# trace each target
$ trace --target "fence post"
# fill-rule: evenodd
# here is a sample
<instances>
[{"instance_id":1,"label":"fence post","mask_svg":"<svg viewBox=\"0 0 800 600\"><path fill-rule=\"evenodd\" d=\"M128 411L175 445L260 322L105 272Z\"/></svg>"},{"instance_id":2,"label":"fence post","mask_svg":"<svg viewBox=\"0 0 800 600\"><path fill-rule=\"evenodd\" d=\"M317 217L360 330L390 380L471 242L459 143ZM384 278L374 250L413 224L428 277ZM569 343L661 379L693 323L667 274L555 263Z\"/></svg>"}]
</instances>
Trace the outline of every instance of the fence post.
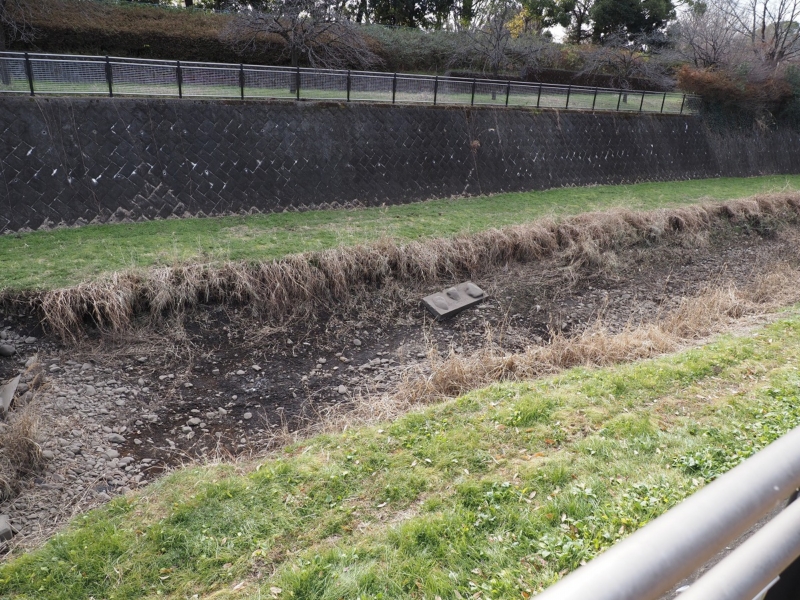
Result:
<instances>
[{"instance_id":1,"label":"fence post","mask_svg":"<svg viewBox=\"0 0 800 600\"><path fill-rule=\"evenodd\" d=\"M471 106L474 106L475 93L476 89L476 80L477 79L473 78L471 93Z\"/></svg>"},{"instance_id":2,"label":"fence post","mask_svg":"<svg viewBox=\"0 0 800 600\"><path fill-rule=\"evenodd\" d=\"M245 75L243 65L244 64L240 63L239 68L239 73L240 95L240 97L243 101L245 97Z\"/></svg>"},{"instance_id":3,"label":"fence post","mask_svg":"<svg viewBox=\"0 0 800 600\"><path fill-rule=\"evenodd\" d=\"M300 92L301 74L299 64L296 68L296 100L300 101Z\"/></svg>"},{"instance_id":4,"label":"fence post","mask_svg":"<svg viewBox=\"0 0 800 600\"><path fill-rule=\"evenodd\" d=\"M644 99L645 99L645 93L646 92L642 91L642 99L641 97L639 112L642 112Z\"/></svg>"},{"instance_id":5,"label":"fence post","mask_svg":"<svg viewBox=\"0 0 800 600\"><path fill-rule=\"evenodd\" d=\"M663 113L664 111L666 96L667 95L665 91L664 93L660 112Z\"/></svg>"},{"instance_id":6,"label":"fence post","mask_svg":"<svg viewBox=\"0 0 800 600\"><path fill-rule=\"evenodd\" d=\"M109 93L109 97L113 97L113 77L112 68L109 57L105 55L105 71Z\"/></svg>"},{"instance_id":7,"label":"fence post","mask_svg":"<svg viewBox=\"0 0 800 600\"><path fill-rule=\"evenodd\" d=\"M618 97L618 101L616 111L619 111L620 109L620 108L622 97L623 92L620 89Z\"/></svg>"},{"instance_id":8,"label":"fence post","mask_svg":"<svg viewBox=\"0 0 800 600\"><path fill-rule=\"evenodd\" d=\"M30 95L33 96L35 95L33 77L32 66L30 61L29 54L25 51L25 67L26 75L28 79L30 91Z\"/></svg>"},{"instance_id":9,"label":"fence post","mask_svg":"<svg viewBox=\"0 0 800 600\"><path fill-rule=\"evenodd\" d=\"M595 87L593 100L592 107L592 111L596 110L595 109L598 91L598 89L599 88Z\"/></svg>"},{"instance_id":10,"label":"fence post","mask_svg":"<svg viewBox=\"0 0 800 600\"><path fill-rule=\"evenodd\" d=\"M435 76L434 85L434 91L433 104L436 105L437 103L438 87L438 83L439 79L437 74L437 76Z\"/></svg>"},{"instance_id":11,"label":"fence post","mask_svg":"<svg viewBox=\"0 0 800 600\"><path fill-rule=\"evenodd\" d=\"M686 97L686 96L684 93L681 106L679 114L681 114L682 115L685 103Z\"/></svg>"},{"instance_id":12,"label":"fence post","mask_svg":"<svg viewBox=\"0 0 800 600\"><path fill-rule=\"evenodd\" d=\"M538 90L537 98L537 102L536 107L539 108L540 106L540 102L542 90L542 84L540 83Z\"/></svg>"},{"instance_id":13,"label":"fence post","mask_svg":"<svg viewBox=\"0 0 800 600\"><path fill-rule=\"evenodd\" d=\"M351 88L351 72L349 69L347 72L346 86L347 102L350 102Z\"/></svg>"},{"instance_id":14,"label":"fence post","mask_svg":"<svg viewBox=\"0 0 800 600\"><path fill-rule=\"evenodd\" d=\"M394 105L396 100L397 78L397 73L395 72L393 76L392 89L392 102Z\"/></svg>"},{"instance_id":15,"label":"fence post","mask_svg":"<svg viewBox=\"0 0 800 600\"><path fill-rule=\"evenodd\" d=\"M182 78L182 71L179 59L176 63L176 73L178 90L179 98L183 97L182 87L183 83Z\"/></svg>"},{"instance_id":16,"label":"fence post","mask_svg":"<svg viewBox=\"0 0 800 600\"><path fill-rule=\"evenodd\" d=\"M565 109L568 109L569 105L569 101L571 92L571 85L568 85L567 92L566 100Z\"/></svg>"},{"instance_id":17,"label":"fence post","mask_svg":"<svg viewBox=\"0 0 800 600\"><path fill-rule=\"evenodd\" d=\"M510 79L507 83L506 92L505 106L509 106L510 88L511 84Z\"/></svg>"}]
</instances>

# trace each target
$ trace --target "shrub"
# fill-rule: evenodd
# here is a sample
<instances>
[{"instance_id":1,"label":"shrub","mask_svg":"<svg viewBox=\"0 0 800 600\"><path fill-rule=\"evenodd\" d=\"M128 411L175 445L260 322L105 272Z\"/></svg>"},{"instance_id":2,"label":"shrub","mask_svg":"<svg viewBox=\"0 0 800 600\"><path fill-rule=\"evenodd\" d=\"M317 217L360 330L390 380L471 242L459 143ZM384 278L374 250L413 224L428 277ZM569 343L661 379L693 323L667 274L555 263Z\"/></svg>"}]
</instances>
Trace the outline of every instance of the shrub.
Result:
<instances>
[{"instance_id":1,"label":"shrub","mask_svg":"<svg viewBox=\"0 0 800 600\"><path fill-rule=\"evenodd\" d=\"M699 95L708 109L715 110L723 109L734 112L743 111L758 117L777 115L794 98L794 92L791 85L780 72L761 77L753 70L739 74L726 71L694 68L684 65L677 73L679 87L684 90Z\"/></svg>"}]
</instances>

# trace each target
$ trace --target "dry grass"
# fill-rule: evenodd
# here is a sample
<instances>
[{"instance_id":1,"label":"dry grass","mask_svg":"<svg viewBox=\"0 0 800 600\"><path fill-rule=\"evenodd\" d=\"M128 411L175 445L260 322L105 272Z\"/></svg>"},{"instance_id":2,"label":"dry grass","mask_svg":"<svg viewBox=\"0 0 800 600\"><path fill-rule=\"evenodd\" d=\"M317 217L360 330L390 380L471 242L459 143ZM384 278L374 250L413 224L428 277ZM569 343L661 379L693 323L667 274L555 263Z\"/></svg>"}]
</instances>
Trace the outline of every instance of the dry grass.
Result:
<instances>
[{"instance_id":1,"label":"dry grass","mask_svg":"<svg viewBox=\"0 0 800 600\"><path fill-rule=\"evenodd\" d=\"M39 445L37 441L39 420L35 409L29 405L21 410L15 411L10 414L8 423L2 425L0 429L0 501L13 497L17 492L20 479L27 476L40 471L44 465L44 459Z\"/></svg>"},{"instance_id":2,"label":"dry grass","mask_svg":"<svg viewBox=\"0 0 800 600\"><path fill-rule=\"evenodd\" d=\"M768 273L760 276L751 285L741 289L731 283L712 286L696 297L683 299L679 307L654 323L629 327L613 335L599 321L575 337L556 334L549 345L532 347L522 353L511 354L499 352L492 343L482 351L467 358L453 352L443 358L435 351L430 352L431 369L428 375L409 378L400 390L401 404L408 405L427 403L462 394L498 381L531 379L576 366L604 366L648 358L675 351L689 343L721 331L733 321L749 315L758 315L800 300L800 272L787 265L780 265Z\"/></svg>"},{"instance_id":3,"label":"dry grass","mask_svg":"<svg viewBox=\"0 0 800 600\"><path fill-rule=\"evenodd\" d=\"M612 333L599 321L576 336L555 335L548 345L531 347L520 353L504 353L488 333L485 348L469 357L452 351L443 358L434 348L429 351L429 369L422 364L407 373L404 381L394 393L372 394L368 392L355 397L353 403L318 406L305 427L291 432L284 428L264 450L270 450L321 432L340 432L355 427L393 420L417 408L461 395L497 382L529 380L553 374L575 366L599 367L656 357L698 343L739 323L743 318L764 315L800 300L800 270L781 263L742 289L729 282L719 282L695 297L685 298L677 308L652 323L629 327L618 333Z\"/></svg>"},{"instance_id":4,"label":"dry grass","mask_svg":"<svg viewBox=\"0 0 800 600\"><path fill-rule=\"evenodd\" d=\"M144 314L156 319L176 314L199 303L243 303L265 317L279 317L299 306L308 311L328 301L342 302L366 287L373 288L393 280L404 282L428 282L473 277L501 265L560 256L574 269L601 269L617 249L696 239L698 235L730 224L768 231L782 222L796 222L800 213L800 193L782 193L716 204L641 212L619 210L578 215L560 221L548 220L466 235L401 244L386 240L370 244L288 256L283 259L260 263L193 264L121 272L72 287L37 293L26 299L42 312L44 322L65 339L71 338L87 324L114 331L126 330L137 315ZM12 296L5 301L20 300Z\"/></svg>"}]
</instances>

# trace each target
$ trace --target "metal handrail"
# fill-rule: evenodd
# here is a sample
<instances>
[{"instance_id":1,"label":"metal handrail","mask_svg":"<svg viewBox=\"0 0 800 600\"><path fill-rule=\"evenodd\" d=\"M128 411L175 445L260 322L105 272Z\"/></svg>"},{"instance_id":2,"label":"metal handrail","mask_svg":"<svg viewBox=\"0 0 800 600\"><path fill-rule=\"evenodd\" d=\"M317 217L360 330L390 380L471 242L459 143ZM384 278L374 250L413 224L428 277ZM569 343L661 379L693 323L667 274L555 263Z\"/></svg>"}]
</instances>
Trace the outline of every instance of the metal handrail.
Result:
<instances>
[{"instance_id":1,"label":"metal handrail","mask_svg":"<svg viewBox=\"0 0 800 600\"><path fill-rule=\"evenodd\" d=\"M757 598L800 554L800 502L795 501L724 559L705 574L682 594L681 600L733 600Z\"/></svg>"},{"instance_id":2,"label":"metal handrail","mask_svg":"<svg viewBox=\"0 0 800 600\"><path fill-rule=\"evenodd\" d=\"M96 69L98 64L105 64L107 95L112 96L137 95L193 97L287 98L325 100L325 99L401 103L514 106L576 110L609 110L619 112L692 113L698 97L681 93L526 82L507 80L311 68L137 58L16 52L0 52L0 93L27 93L34 95L86 94L95 95L105 93L88 87L98 85ZM276 93L282 89L248 84L246 76L238 78L237 85L221 84L210 77L205 81L192 81L195 90L187 89L181 80L182 73L187 70L196 72L203 70L220 73L273 73L281 75L294 74L289 93ZM89 65L82 72L79 66L70 68L70 78L58 73L57 67L45 70L45 81L37 81L32 64L69 63L75 65ZM163 78L147 80L147 67L162 68L167 67L175 71L174 81L165 84ZM361 97L368 92L351 86L356 81L366 82L384 80L384 89L372 92L371 98ZM141 82L135 78L127 80L114 74L116 67L129 69L141 66ZM26 85L18 81L16 87L9 85L8 69L15 64L18 71L24 70ZM342 79L335 85L314 80L315 76ZM634 106L621 107L623 97L634 96ZM398 89L398 82L411 85L412 89ZM471 88L472 93L458 91L458 85ZM608 106L598 106L598 98L604 97ZM167 86L171 84L174 88L153 90L154 86ZM647 97L653 98L650 106L644 106ZM675 99L667 110L667 97Z\"/></svg>"},{"instance_id":3,"label":"metal handrail","mask_svg":"<svg viewBox=\"0 0 800 600\"><path fill-rule=\"evenodd\" d=\"M800 427L793 430L652 522L537 596L538 600L656 600L676 584L694 572L788 498L800 485ZM681 600L750 600L800 554L800 502L794 504L725 559L682 594Z\"/></svg>"}]
</instances>

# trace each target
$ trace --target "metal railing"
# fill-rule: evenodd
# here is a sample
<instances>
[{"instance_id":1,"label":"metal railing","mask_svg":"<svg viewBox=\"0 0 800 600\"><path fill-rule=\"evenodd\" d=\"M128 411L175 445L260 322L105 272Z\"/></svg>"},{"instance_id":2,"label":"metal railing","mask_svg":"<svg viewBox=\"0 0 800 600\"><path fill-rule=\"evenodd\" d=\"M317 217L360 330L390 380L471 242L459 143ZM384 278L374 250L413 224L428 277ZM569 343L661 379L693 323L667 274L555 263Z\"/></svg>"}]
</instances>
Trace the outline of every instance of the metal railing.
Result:
<instances>
[{"instance_id":1,"label":"metal railing","mask_svg":"<svg viewBox=\"0 0 800 600\"><path fill-rule=\"evenodd\" d=\"M800 485L800 427L793 430L646 526L537 596L537 600L656 600L692 573L794 494ZM782 573L800 554L800 502L795 501L679 595L681 600L750 600L763 598Z\"/></svg>"},{"instance_id":2,"label":"metal railing","mask_svg":"<svg viewBox=\"0 0 800 600\"><path fill-rule=\"evenodd\" d=\"M149 96L187 98L291 99L381 102L404 104L429 104L541 108L639 113L693 114L699 110L699 97L671 92L657 92L469 78L375 72L175 61L129 58L9 52L0 52L0 94L131 96Z\"/></svg>"}]
</instances>

